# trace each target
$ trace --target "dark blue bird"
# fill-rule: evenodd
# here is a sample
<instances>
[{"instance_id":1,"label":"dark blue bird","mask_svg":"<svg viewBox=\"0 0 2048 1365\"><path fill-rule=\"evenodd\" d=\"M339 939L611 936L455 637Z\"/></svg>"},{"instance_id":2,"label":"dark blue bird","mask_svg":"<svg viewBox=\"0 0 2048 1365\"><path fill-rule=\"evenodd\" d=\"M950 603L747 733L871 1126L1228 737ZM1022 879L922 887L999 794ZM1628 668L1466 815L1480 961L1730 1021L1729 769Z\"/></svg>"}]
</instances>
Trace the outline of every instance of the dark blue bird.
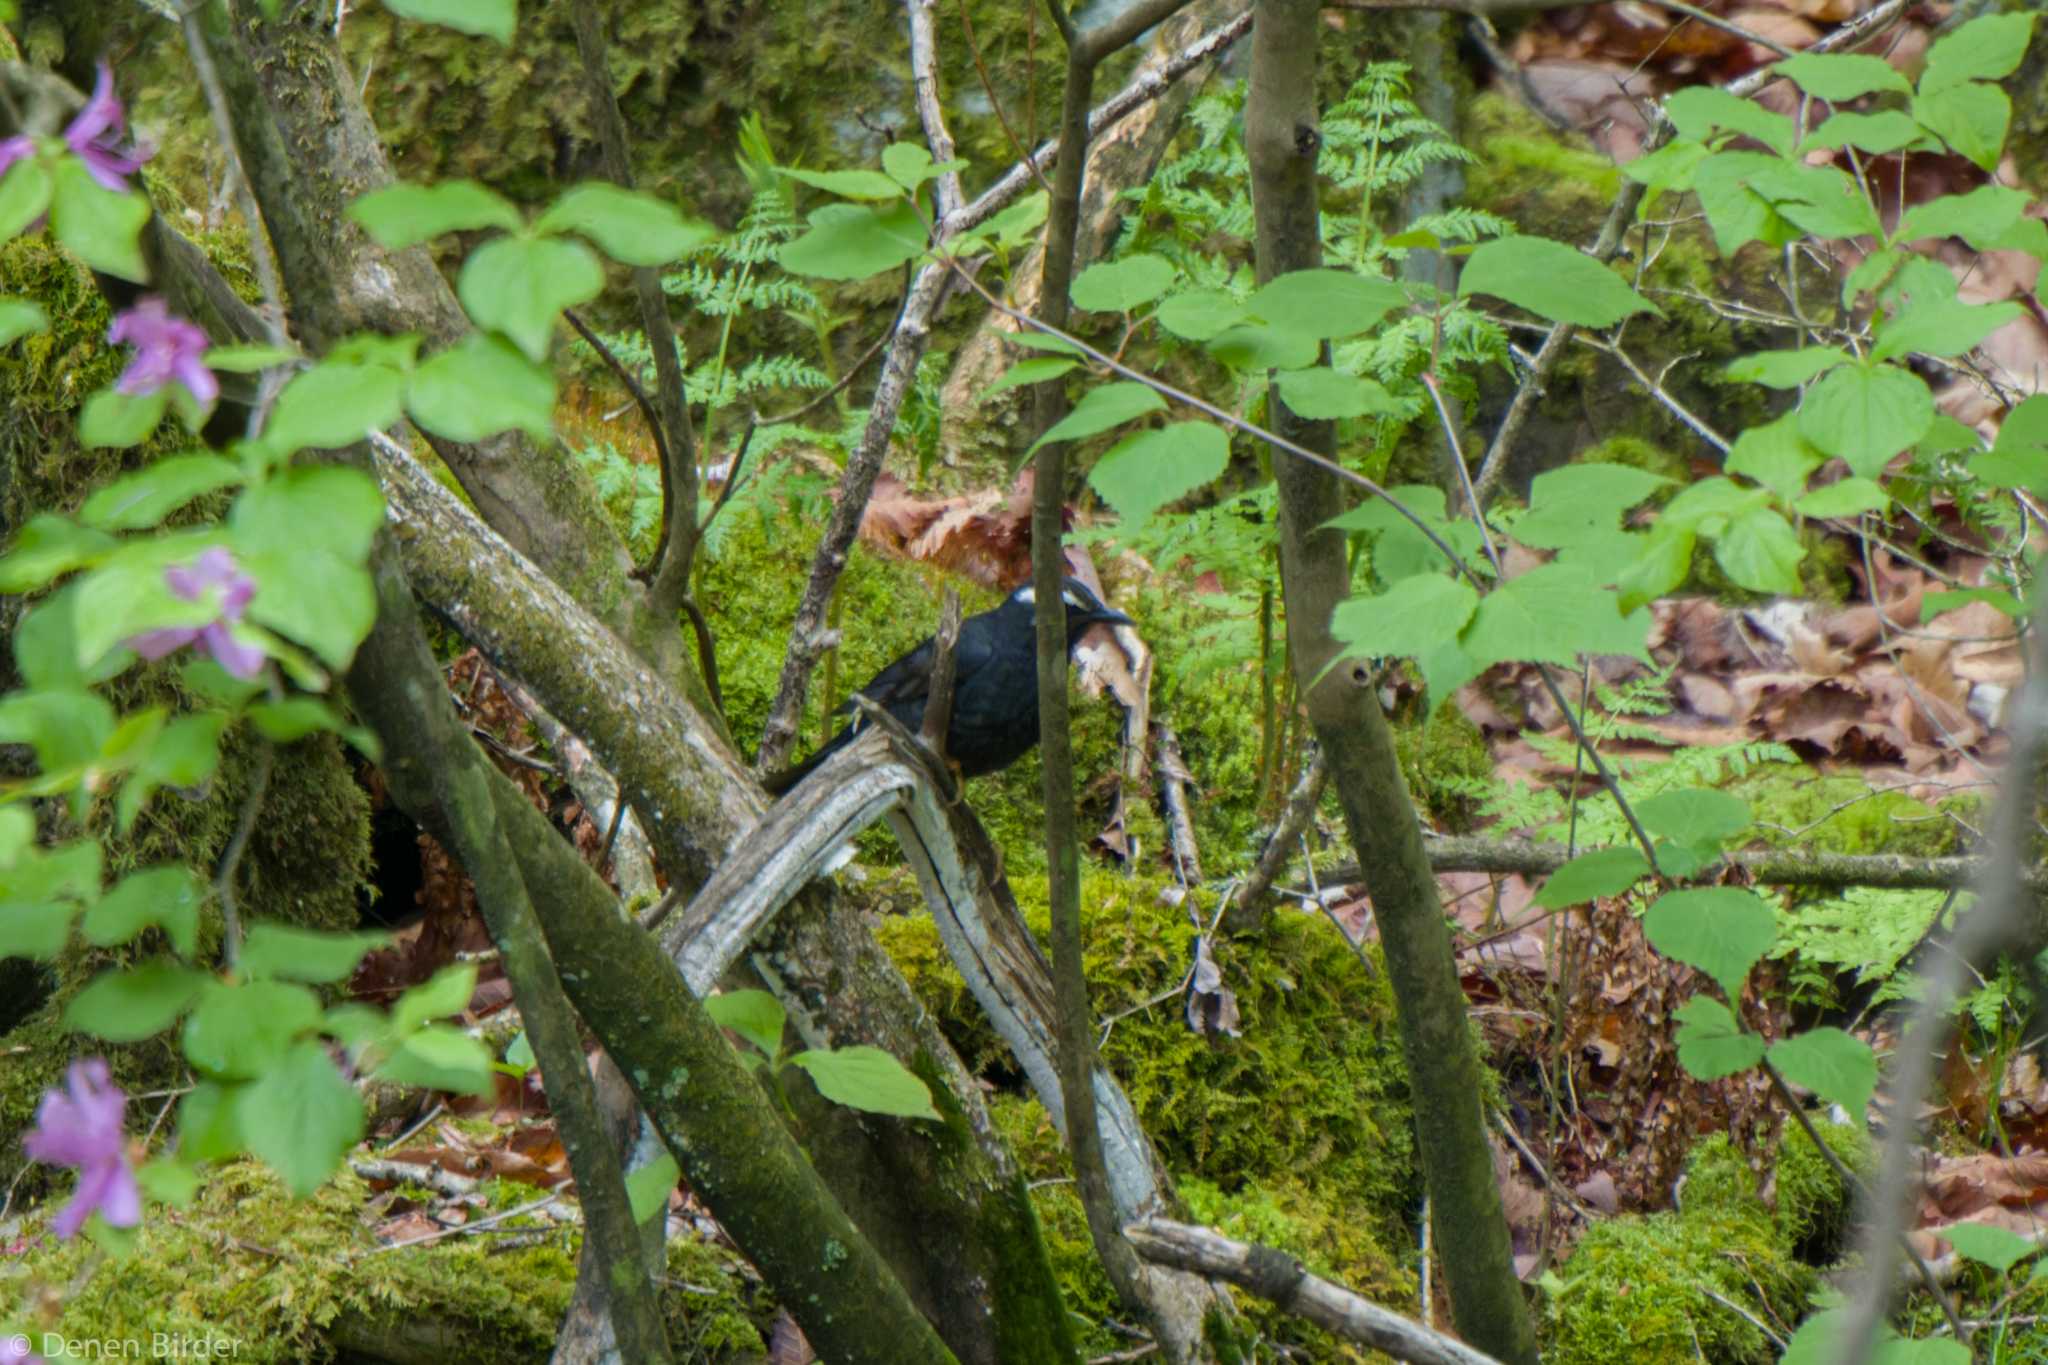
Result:
<instances>
[{"instance_id":1,"label":"dark blue bird","mask_svg":"<svg viewBox=\"0 0 2048 1365\"><path fill-rule=\"evenodd\" d=\"M963 621L956 649L954 697L945 743L946 755L966 778L1005 769L1038 744L1039 722L1035 644L1035 591L1028 585L1013 592L1001 605ZM859 693L879 705L914 734L920 730L931 685L936 643L930 637L880 671ZM1130 624L1131 619L1107 606L1079 579L1068 577L1062 591L1069 651L1087 629L1096 624ZM763 786L776 795L789 789L862 730L866 717L858 716L799 765L764 777ZM838 708L841 712L854 709L850 698Z\"/></svg>"}]
</instances>

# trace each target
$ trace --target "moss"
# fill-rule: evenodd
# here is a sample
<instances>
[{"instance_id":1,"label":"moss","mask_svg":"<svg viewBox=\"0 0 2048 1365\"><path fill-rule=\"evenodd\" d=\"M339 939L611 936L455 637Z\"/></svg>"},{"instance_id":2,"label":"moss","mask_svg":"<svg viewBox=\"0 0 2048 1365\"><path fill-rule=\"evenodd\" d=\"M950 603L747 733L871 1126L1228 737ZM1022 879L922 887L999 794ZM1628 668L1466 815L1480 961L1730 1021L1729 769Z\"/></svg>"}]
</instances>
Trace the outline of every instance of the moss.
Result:
<instances>
[{"instance_id":1,"label":"moss","mask_svg":"<svg viewBox=\"0 0 2048 1365\"><path fill-rule=\"evenodd\" d=\"M1597 224L1607 211L1619 186L1619 173L1611 159L1598 153L1583 136L1556 134L1520 102L1489 91L1474 98L1467 107L1464 145L1486 149L1482 159L1466 167L1467 200L1513 219L1524 231L1572 241L1588 222Z\"/></svg>"},{"instance_id":2,"label":"moss","mask_svg":"<svg viewBox=\"0 0 2048 1365\"><path fill-rule=\"evenodd\" d=\"M267 1168L236 1162L208 1174L192 1207L179 1211L151 1207L129 1257L96 1263L88 1242L37 1239L16 1263L26 1283L61 1287L57 1312L33 1328L72 1338L150 1342L157 1335L238 1343L237 1361L298 1362L333 1358L337 1327L356 1337L389 1332L413 1339L436 1328L454 1332L466 1361L523 1361L542 1358L551 1350L574 1283L579 1237L575 1231L536 1221L546 1240L513 1250L494 1248L488 1238L458 1236L394 1252L380 1249L361 1216L367 1187L346 1172L306 1200L291 1200ZM738 1258L700 1243L678 1242L671 1245L664 1308L679 1361L758 1359L766 1306Z\"/></svg>"},{"instance_id":3,"label":"moss","mask_svg":"<svg viewBox=\"0 0 2048 1365\"><path fill-rule=\"evenodd\" d=\"M1207 1041L1188 1030L1177 996L1146 1004L1182 979L1196 933L1185 910L1161 902L1162 881L1097 873L1083 877L1087 971L1097 1014L1115 1021L1103 1050L1168 1168L1185 1184L1191 1204L1291 1250L1362 1292L1394 1300L1412 1292L1411 1276L1385 1248L1413 1241L1405 1219L1420 1195L1405 1075L1384 974L1364 978L1353 952L1323 920L1283 913L1256 945L1214 944L1225 981L1237 994L1243 1037ZM991 1110L1028 1174L1053 1267L1075 1310L1096 1323L1112 1313L1112 1296L1096 1265L1080 1205L1062 1180L1068 1173L1061 1145L1039 1103L1012 1093L993 1096ZM972 1069L1001 1083L1017 1083L1015 1065L944 956L928 917L887 917L877 934ZM1035 932L1045 932L1044 882L1012 875L1012 884ZM1282 1340L1307 1340L1274 1316L1270 1329ZM1084 1351L1108 1350L1113 1337L1083 1338Z\"/></svg>"},{"instance_id":4,"label":"moss","mask_svg":"<svg viewBox=\"0 0 2048 1365\"><path fill-rule=\"evenodd\" d=\"M1758 1193L1755 1174L1725 1135L1707 1140L1695 1151L1688 1168L1680 1211L1616 1217L1594 1225L1548 1283L1546 1363L1553 1365L1592 1365L1613 1360L1739 1362L1774 1359L1774 1344L1750 1319L1779 1324L1796 1323L1817 1280L1817 1271L1794 1255L1797 1248L1814 1245L1846 1215L1847 1191L1801 1131L1794 1128L1780 1146L1772 1184L1774 1208ZM1844 1126L1824 1125L1822 1138L1854 1168L1869 1160L1867 1139Z\"/></svg>"},{"instance_id":5,"label":"moss","mask_svg":"<svg viewBox=\"0 0 2048 1365\"><path fill-rule=\"evenodd\" d=\"M1957 851L1957 828L1936 809L1898 790L1875 790L1859 776L1821 774L1809 767L1785 762L1758 766L1727 785L1726 790L1749 803L1751 810L1767 814L1769 823L1756 825L1744 836L1770 847L1789 847L1844 854L1883 853L1915 857L1943 856Z\"/></svg>"}]
</instances>

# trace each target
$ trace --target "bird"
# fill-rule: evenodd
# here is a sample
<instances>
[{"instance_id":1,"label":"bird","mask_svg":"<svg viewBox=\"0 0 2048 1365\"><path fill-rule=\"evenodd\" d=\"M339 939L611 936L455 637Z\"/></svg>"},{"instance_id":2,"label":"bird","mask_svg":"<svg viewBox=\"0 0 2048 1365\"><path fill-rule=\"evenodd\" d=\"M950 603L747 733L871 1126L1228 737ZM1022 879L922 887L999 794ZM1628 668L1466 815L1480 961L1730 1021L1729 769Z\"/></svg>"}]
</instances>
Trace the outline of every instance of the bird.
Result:
<instances>
[{"instance_id":1,"label":"bird","mask_svg":"<svg viewBox=\"0 0 2048 1365\"><path fill-rule=\"evenodd\" d=\"M964 620L955 651L954 692L944 751L963 777L977 777L1006 768L1035 747L1040 736L1036 663L1036 592L1030 584L1016 589L997 607ZM914 733L920 731L931 686L936 650L935 639L930 637L879 671L859 692ZM1068 650L1095 624L1133 624L1131 618L1107 606L1084 582L1067 576L1062 589ZM864 729L866 718L858 715L805 761L762 778L764 787L775 796L786 792ZM851 697L836 709L844 713L855 708Z\"/></svg>"}]
</instances>

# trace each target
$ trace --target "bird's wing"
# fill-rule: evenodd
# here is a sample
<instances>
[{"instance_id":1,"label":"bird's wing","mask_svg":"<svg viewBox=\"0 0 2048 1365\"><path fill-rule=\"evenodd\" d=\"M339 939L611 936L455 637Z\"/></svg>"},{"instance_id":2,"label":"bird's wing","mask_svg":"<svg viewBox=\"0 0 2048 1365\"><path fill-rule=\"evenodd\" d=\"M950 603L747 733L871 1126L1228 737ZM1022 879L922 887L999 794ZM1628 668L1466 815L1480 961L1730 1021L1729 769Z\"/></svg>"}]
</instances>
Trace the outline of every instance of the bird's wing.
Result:
<instances>
[{"instance_id":1,"label":"bird's wing","mask_svg":"<svg viewBox=\"0 0 2048 1365\"><path fill-rule=\"evenodd\" d=\"M882 669L859 691L862 695L883 706L921 701L929 694L936 648L933 639L927 638L913 649ZM994 613L984 613L964 621L955 652L955 678L964 677L986 663L994 651L994 632L987 618ZM852 710L852 702L849 698L839 706L841 711Z\"/></svg>"}]
</instances>

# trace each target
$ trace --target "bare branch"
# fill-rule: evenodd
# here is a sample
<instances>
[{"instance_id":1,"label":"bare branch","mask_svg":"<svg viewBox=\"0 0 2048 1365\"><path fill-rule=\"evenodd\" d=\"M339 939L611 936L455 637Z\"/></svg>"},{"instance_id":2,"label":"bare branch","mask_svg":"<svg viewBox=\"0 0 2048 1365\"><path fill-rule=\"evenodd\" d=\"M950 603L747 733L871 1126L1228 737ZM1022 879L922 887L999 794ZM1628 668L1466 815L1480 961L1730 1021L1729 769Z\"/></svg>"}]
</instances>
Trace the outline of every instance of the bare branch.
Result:
<instances>
[{"instance_id":1,"label":"bare branch","mask_svg":"<svg viewBox=\"0 0 2048 1365\"><path fill-rule=\"evenodd\" d=\"M937 51L932 12L939 0L906 0L910 29L911 57L916 104L931 156L936 163L947 163L956 159L956 146L944 120L944 109L938 88ZM934 215L942 221L958 210L964 199L958 170L941 171L934 184Z\"/></svg>"},{"instance_id":2,"label":"bare branch","mask_svg":"<svg viewBox=\"0 0 2048 1365\"><path fill-rule=\"evenodd\" d=\"M1238 1242L1205 1227L1154 1218L1128 1224L1123 1233L1145 1260L1232 1281L1321 1328L1415 1365L1499 1365L1495 1358L1383 1308L1334 1283L1308 1273L1296 1258L1267 1246Z\"/></svg>"}]
</instances>

